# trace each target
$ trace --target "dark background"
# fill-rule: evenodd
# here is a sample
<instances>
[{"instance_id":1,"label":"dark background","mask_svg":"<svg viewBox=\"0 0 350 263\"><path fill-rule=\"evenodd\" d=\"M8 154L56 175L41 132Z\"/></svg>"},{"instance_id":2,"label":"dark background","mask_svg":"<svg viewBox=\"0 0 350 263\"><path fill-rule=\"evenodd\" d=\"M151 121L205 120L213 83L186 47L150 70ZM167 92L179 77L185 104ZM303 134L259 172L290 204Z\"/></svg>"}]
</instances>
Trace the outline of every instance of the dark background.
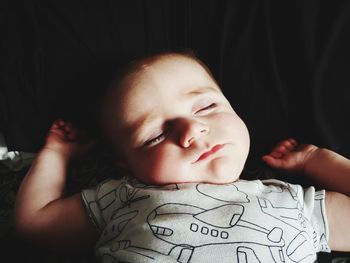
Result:
<instances>
[{"instance_id":1,"label":"dark background","mask_svg":"<svg viewBox=\"0 0 350 263\"><path fill-rule=\"evenodd\" d=\"M10 150L37 151L42 144L49 125L58 117L66 118L87 129L93 129L93 106L97 96L106 86L117 66L132 58L157 50L177 48L190 48L208 64L233 106L245 121L250 131L252 144L250 163L254 163L279 140L288 137L330 148L350 158L350 129L348 124L350 93L350 37L350 3L346 1L206 1L199 0L141 1L45 0L9 1L2 1L0 21L1 39L0 58L0 129L4 134Z\"/></svg>"},{"instance_id":2,"label":"dark background","mask_svg":"<svg viewBox=\"0 0 350 263\"><path fill-rule=\"evenodd\" d=\"M278 1L258 0L254 1L152 0L130 0L126 1L104 0L4 0L0 4L0 130L5 136L9 149L34 152L41 147L50 124L57 118L64 118L72 121L78 126L87 130L93 135L96 131L94 108L96 100L106 87L116 69L126 61L156 50L187 48L192 49L210 68L237 112L247 124L251 137L251 152L246 168L253 171L261 165L260 156L282 139L292 136L301 142L311 143L330 148L350 158L350 126L348 122L350 114L350 1L320 1L312 0Z\"/></svg>"}]
</instances>

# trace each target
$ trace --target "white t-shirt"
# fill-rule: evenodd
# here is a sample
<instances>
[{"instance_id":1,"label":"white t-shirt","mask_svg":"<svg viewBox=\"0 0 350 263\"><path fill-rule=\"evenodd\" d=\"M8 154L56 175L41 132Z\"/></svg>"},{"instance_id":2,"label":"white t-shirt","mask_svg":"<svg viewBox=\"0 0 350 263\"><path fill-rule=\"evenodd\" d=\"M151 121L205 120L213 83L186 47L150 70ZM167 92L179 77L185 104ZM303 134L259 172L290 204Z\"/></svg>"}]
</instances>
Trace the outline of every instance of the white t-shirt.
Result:
<instances>
[{"instance_id":1,"label":"white t-shirt","mask_svg":"<svg viewBox=\"0 0 350 263\"><path fill-rule=\"evenodd\" d=\"M314 262L318 251L330 251L328 244L328 228L325 210L325 191L317 191L312 187L305 189L298 185L294 185L277 180L251 181L241 180L231 184L219 185L199 183L171 184L164 186L145 185L130 177L126 177L117 180L111 179L93 189L83 190L82 195L89 214L101 235L96 247L96 255L104 262L254 262Z\"/></svg>"}]
</instances>

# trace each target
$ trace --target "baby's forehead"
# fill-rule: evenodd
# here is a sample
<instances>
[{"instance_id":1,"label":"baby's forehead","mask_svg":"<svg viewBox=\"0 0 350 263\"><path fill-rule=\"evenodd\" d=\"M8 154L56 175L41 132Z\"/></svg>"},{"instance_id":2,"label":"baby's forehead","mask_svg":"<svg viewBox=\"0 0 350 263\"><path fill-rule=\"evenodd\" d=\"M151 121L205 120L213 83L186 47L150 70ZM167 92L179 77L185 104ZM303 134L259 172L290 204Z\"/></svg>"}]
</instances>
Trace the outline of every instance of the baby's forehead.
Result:
<instances>
[{"instance_id":1,"label":"baby's forehead","mask_svg":"<svg viewBox=\"0 0 350 263\"><path fill-rule=\"evenodd\" d=\"M151 108L153 104L161 101L166 97L183 93L190 93L199 95L205 91L212 88L220 90L215 80L208 69L204 68L201 63L190 57L176 54L169 54L145 59L131 63L120 77L114 84L112 88L112 92L107 96L107 100L109 100L118 113L123 114L123 110L130 110L130 108L138 108L148 106ZM170 77L171 82L168 81ZM157 99L153 100L155 96Z\"/></svg>"}]
</instances>

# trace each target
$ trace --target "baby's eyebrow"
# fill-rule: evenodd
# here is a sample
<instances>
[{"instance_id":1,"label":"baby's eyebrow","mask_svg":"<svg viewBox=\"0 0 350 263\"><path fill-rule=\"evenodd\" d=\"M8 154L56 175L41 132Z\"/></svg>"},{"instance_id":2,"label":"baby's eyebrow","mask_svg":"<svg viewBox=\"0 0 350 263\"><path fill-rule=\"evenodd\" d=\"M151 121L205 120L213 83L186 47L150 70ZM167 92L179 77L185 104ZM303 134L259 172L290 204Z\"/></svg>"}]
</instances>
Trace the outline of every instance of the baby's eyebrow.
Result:
<instances>
[{"instance_id":1,"label":"baby's eyebrow","mask_svg":"<svg viewBox=\"0 0 350 263\"><path fill-rule=\"evenodd\" d=\"M205 93L209 93L213 92L218 93L220 92L219 89L218 89L210 86L206 86L204 87L200 87L193 89L189 90L191 91L185 92L186 97L187 95L189 96L193 96L200 95Z\"/></svg>"}]
</instances>

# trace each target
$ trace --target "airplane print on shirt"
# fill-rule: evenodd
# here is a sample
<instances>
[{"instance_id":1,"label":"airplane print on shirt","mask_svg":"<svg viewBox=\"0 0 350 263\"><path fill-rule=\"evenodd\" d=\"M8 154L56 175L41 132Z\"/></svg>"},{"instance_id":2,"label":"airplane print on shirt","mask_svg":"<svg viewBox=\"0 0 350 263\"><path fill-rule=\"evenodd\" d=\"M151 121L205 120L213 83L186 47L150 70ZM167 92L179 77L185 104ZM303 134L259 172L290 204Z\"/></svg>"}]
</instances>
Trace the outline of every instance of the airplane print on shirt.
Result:
<instances>
[{"instance_id":1,"label":"airplane print on shirt","mask_svg":"<svg viewBox=\"0 0 350 263\"><path fill-rule=\"evenodd\" d=\"M305 205L300 200L302 194L300 188L287 184L273 184L266 186L259 181L240 181L235 183L215 186L207 184L195 184L190 190L182 184L165 186L165 196L171 192L180 194L183 190L188 194L194 195L193 202L189 203L190 198L180 199L181 202L161 202L147 213L139 208L141 203L146 207L152 207L151 196L159 191L164 191L163 187L152 187L141 184L134 188L127 184L123 185L101 196L98 202L102 211L111 205L111 200L117 198L120 205L115 208L109 216L110 223L106 227L103 234L107 238L102 238L99 243L100 247L109 246L109 253L103 253L102 258L104 262L118 262L122 258L133 259L129 262L211 262L218 259L222 262L314 262L316 246L324 236L319 237L316 231L309 227L310 223L303 210ZM323 196L316 200L315 206L322 201ZM139 222L140 218L144 218L143 224ZM135 230L140 226L140 231Z\"/></svg>"}]
</instances>

